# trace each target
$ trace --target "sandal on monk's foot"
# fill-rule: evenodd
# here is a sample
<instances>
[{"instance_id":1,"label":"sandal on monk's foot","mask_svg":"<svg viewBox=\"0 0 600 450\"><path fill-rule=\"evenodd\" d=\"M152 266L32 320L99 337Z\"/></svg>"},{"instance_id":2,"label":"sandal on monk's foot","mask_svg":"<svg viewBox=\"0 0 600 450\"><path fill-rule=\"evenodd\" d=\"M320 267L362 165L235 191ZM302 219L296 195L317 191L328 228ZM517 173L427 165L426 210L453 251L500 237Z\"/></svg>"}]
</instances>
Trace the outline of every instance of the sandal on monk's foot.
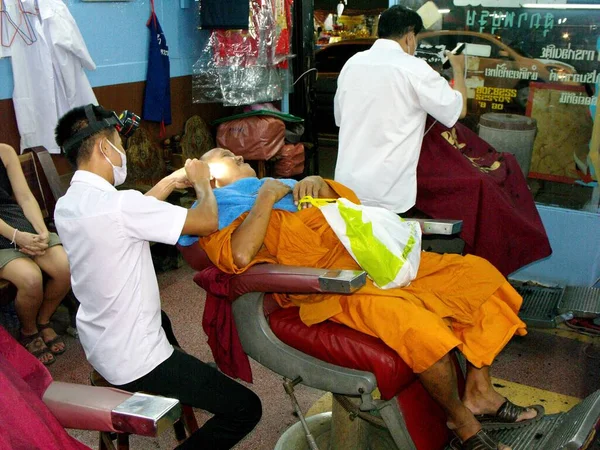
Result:
<instances>
[{"instance_id":1,"label":"sandal on monk's foot","mask_svg":"<svg viewBox=\"0 0 600 450\"><path fill-rule=\"evenodd\" d=\"M57 335L55 338L48 340L49 341L44 340L45 344L53 355L60 355L64 353L66 349L64 342L61 337ZM52 329L51 323L43 324L37 323L37 327L40 332L40 336L43 338L42 330L48 329ZM52 348L58 344L62 344L63 349L59 350L55 350Z\"/></svg>"},{"instance_id":2,"label":"sandal on monk's foot","mask_svg":"<svg viewBox=\"0 0 600 450\"><path fill-rule=\"evenodd\" d=\"M534 405L527 407L518 406L508 400L506 400L499 408L495 414L491 414L475 415L476 419L480 422L483 429L488 430L494 430L512 428L517 428L529 425L540 420L544 416L545 412L544 407L540 405ZM532 409L536 411L536 416L530 419L519 421L517 421L518 417L528 409Z\"/></svg>"},{"instance_id":3,"label":"sandal on monk's foot","mask_svg":"<svg viewBox=\"0 0 600 450\"><path fill-rule=\"evenodd\" d=\"M21 332L20 344L24 346L26 350L39 360L43 364L47 366L53 364L56 360L49 349L44 342L39 332L32 335L25 335ZM45 360L42 358L46 355L50 355L52 358Z\"/></svg>"},{"instance_id":4,"label":"sandal on monk's foot","mask_svg":"<svg viewBox=\"0 0 600 450\"><path fill-rule=\"evenodd\" d=\"M500 445L491 438L482 430L481 430L474 435L463 442L457 437L453 439L450 443L450 448L453 450L497 450L501 449Z\"/></svg>"}]
</instances>

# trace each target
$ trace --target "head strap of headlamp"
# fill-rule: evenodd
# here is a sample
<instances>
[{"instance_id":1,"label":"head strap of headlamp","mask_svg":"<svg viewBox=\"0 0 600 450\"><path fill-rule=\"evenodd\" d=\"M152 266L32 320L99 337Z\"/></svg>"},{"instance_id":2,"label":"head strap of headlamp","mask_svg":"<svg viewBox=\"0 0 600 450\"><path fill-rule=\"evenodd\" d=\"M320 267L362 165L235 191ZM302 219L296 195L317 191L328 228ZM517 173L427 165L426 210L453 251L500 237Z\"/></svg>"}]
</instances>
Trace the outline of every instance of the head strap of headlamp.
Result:
<instances>
[{"instance_id":1,"label":"head strap of headlamp","mask_svg":"<svg viewBox=\"0 0 600 450\"><path fill-rule=\"evenodd\" d=\"M85 112L88 122L87 126L77 131L75 134L65 141L62 148L65 154L67 154L75 148L79 146L81 142L98 132L108 128L115 127L119 129L124 125L114 111L111 117L98 120L94 111L94 104L90 104L85 107Z\"/></svg>"}]
</instances>

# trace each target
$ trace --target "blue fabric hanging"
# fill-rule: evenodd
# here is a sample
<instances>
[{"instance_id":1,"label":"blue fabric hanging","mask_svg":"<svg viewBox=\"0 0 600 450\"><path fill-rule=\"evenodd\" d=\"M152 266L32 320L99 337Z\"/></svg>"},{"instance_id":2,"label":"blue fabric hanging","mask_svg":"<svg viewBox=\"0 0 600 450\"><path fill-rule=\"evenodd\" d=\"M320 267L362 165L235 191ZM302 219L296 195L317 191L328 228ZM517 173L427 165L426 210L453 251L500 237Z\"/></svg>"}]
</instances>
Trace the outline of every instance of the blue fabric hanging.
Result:
<instances>
[{"instance_id":1,"label":"blue fabric hanging","mask_svg":"<svg viewBox=\"0 0 600 450\"><path fill-rule=\"evenodd\" d=\"M168 48L165 36L155 13L153 0L151 0L152 12L147 24L150 32L150 42L149 47L147 76L142 116L144 120L152 121L161 123L161 135L165 125L171 124L170 62L169 57Z\"/></svg>"},{"instance_id":2,"label":"blue fabric hanging","mask_svg":"<svg viewBox=\"0 0 600 450\"><path fill-rule=\"evenodd\" d=\"M248 29L249 25L249 0L201 0L200 5L200 27L204 29Z\"/></svg>"}]
</instances>

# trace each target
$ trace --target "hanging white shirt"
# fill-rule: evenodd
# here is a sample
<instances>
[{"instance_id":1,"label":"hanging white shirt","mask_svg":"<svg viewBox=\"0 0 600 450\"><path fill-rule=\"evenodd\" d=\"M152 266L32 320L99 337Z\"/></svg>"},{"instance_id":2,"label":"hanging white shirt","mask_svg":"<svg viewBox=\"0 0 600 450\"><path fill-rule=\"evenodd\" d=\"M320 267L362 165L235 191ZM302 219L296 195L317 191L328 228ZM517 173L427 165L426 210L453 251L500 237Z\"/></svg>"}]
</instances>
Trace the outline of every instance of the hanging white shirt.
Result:
<instances>
[{"instance_id":1,"label":"hanging white shirt","mask_svg":"<svg viewBox=\"0 0 600 450\"><path fill-rule=\"evenodd\" d=\"M417 187L416 171L422 143L427 113L446 126L452 127L459 118L463 104L462 95L450 87L447 81L422 60L406 53L396 41L379 38L370 49L356 54L344 66L338 78L338 86L334 102L335 123L340 127L338 155L335 172L335 179L353 190L364 205L384 207L398 213L405 212L415 204Z\"/></svg>"},{"instance_id":2,"label":"hanging white shirt","mask_svg":"<svg viewBox=\"0 0 600 450\"><path fill-rule=\"evenodd\" d=\"M174 349L167 340L161 325L161 312L159 290L150 252L149 241L174 245L181 234L187 215L187 210L131 190L118 191L103 178L90 172L78 170L74 175L67 193L57 202L54 218L58 232L69 259L73 292L80 302L77 318L77 326L81 343L90 364L111 384L120 385L133 381L147 374L171 355Z\"/></svg>"},{"instance_id":3,"label":"hanging white shirt","mask_svg":"<svg viewBox=\"0 0 600 450\"><path fill-rule=\"evenodd\" d=\"M98 102L97 101L83 68L94 70L96 67L88 51L78 28L66 5L60 0L47 0L39 1L39 7L37 0L22 0L23 8L27 11L39 13L27 15L37 40L29 46L20 36L15 39L11 47L12 67L14 83L13 100L17 122L21 138L21 150L35 146L45 146L50 153L61 153L54 139L54 130L59 118L72 108ZM13 4L16 0L4 0Z\"/></svg>"}]
</instances>

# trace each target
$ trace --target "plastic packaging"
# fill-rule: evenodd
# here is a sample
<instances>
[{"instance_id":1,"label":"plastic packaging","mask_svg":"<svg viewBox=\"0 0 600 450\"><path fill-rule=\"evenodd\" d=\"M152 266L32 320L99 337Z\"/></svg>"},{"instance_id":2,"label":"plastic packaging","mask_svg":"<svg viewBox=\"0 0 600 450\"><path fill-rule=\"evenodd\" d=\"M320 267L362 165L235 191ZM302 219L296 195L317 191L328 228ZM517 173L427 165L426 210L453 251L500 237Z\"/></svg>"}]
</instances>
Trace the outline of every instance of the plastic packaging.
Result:
<instances>
[{"instance_id":1,"label":"plastic packaging","mask_svg":"<svg viewBox=\"0 0 600 450\"><path fill-rule=\"evenodd\" d=\"M287 178L304 173L305 154L304 149L304 145L300 143L301 144L285 144L277 156L277 160L274 166L274 170L275 176Z\"/></svg>"},{"instance_id":2,"label":"plastic packaging","mask_svg":"<svg viewBox=\"0 0 600 450\"><path fill-rule=\"evenodd\" d=\"M341 198L336 202L325 205L320 208L328 223L349 253L374 282L376 286L385 289L407 286L416 276L420 262L421 244L421 229L417 222L403 220L394 213L384 208L359 205L353 203L346 199Z\"/></svg>"},{"instance_id":3,"label":"plastic packaging","mask_svg":"<svg viewBox=\"0 0 600 450\"><path fill-rule=\"evenodd\" d=\"M250 0L250 25L248 30L218 30L212 32L198 60L193 67L193 102L198 103L222 103L226 106L235 106L274 101L282 98L287 80L288 59L290 55L290 40L292 20L291 10L292 0L275 1L271 0Z\"/></svg>"},{"instance_id":4,"label":"plastic packaging","mask_svg":"<svg viewBox=\"0 0 600 450\"><path fill-rule=\"evenodd\" d=\"M246 160L268 160L275 156L284 147L285 129L284 122L274 117L264 116L253 116L240 119L234 120L220 124L217 130L217 146L231 150L234 154L243 156Z\"/></svg>"}]
</instances>

